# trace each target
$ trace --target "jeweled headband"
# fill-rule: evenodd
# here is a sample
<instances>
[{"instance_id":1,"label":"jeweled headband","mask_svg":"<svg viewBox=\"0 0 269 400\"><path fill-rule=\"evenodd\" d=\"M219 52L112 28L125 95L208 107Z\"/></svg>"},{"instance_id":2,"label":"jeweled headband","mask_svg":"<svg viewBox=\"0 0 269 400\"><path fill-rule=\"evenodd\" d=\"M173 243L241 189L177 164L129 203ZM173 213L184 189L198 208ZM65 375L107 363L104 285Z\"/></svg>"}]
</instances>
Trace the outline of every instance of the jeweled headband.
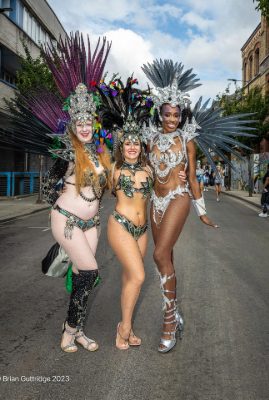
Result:
<instances>
[{"instance_id":1,"label":"jeweled headband","mask_svg":"<svg viewBox=\"0 0 269 400\"><path fill-rule=\"evenodd\" d=\"M124 141L129 140L133 143L137 141L138 141L142 142L141 127L139 123L130 115L129 114L125 122L122 127L123 134L120 139L120 143L123 143Z\"/></svg>"},{"instance_id":2,"label":"jeweled headband","mask_svg":"<svg viewBox=\"0 0 269 400\"><path fill-rule=\"evenodd\" d=\"M96 110L96 105L94 99L93 94L88 92L86 85L81 83L76 86L75 93L70 95L69 100L69 108L67 105L67 110L70 115L71 122L75 122L78 121L85 124L87 120L92 120L95 114Z\"/></svg>"}]
</instances>

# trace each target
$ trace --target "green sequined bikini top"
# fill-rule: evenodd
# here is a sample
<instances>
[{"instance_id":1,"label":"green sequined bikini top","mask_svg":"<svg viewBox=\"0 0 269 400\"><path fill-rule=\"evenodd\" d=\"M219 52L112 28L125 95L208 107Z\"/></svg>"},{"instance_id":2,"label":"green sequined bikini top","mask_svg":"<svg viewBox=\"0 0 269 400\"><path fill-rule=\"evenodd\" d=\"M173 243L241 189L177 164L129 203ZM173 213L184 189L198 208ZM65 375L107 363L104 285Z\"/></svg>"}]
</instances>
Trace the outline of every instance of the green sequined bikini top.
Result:
<instances>
[{"instance_id":1,"label":"green sequined bikini top","mask_svg":"<svg viewBox=\"0 0 269 400\"><path fill-rule=\"evenodd\" d=\"M142 182L141 183L141 187L139 188L134 187L135 182L133 181L131 176L128 176L122 173L121 172L115 187L115 192L119 190L122 190L127 197L132 198L134 195L134 193L141 193L143 199L150 195L153 187L153 180L151 176L147 177L146 176L146 181ZM132 175L135 176L136 171L142 171L144 170L141 166L139 162L138 162L134 164L130 164L126 162L125 161L121 167L121 170L126 169L131 172Z\"/></svg>"}]
</instances>

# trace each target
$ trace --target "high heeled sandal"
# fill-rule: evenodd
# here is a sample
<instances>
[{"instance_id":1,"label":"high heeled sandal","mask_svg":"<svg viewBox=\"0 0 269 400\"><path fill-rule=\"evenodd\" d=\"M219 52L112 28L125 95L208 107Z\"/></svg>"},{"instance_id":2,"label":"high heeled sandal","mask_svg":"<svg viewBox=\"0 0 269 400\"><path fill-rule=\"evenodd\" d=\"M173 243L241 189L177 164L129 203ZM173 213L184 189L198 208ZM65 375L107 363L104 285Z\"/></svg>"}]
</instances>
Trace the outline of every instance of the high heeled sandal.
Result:
<instances>
[{"instance_id":1,"label":"high heeled sandal","mask_svg":"<svg viewBox=\"0 0 269 400\"><path fill-rule=\"evenodd\" d=\"M87 337L82 330L79 330L75 335L75 339L76 343L83 347L85 349L92 352L97 351L99 347L98 343L94 340ZM83 338L86 342L86 344L83 344L77 340L81 338ZM95 344L95 347L92 347L93 344Z\"/></svg>"},{"instance_id":2,"label":"high heeled sandal","mask_svg":"<svg viewBox=\"0 0 269 400\"><path fill-rule=\"evenodd\" d=\"M67 322L63 323L62 331L62 335L65 332L72 337L69 344L63 346L62 341L63 343L63 338L61 342L61 347L62 351L66 352L67 353L72 353L77 352L78 348L74 342L75 340L75 336L77 332L77 330L73 332L69 330L69 326L68 329L66 326Z\"/></svg>"},{"instance_id":3,"label":"high heeled sandal","mask_svg":"<svg viewBox=\"0 0 269 400\"><path fill-rule=\"evenodd\" d=\"M179 324L176 318L176 307L166 311L165 314L171 314L169 315L164 315L164 319L163 323L164 325L168 325L175 324L175 326L173 330L168 331L164 331L163 330L162 335L166 335L170 336L170 339L165 339L161 336L160 343L158 349L158 351L162 353L166 353L171 350L175 346L177 341L176 336L177 333L179 333Z\"/></svg>"},{"instance_id":4,"label":"high heeled sandal","mask_svg":"<svg viewBox=\"0 0 269 400\"><path fill-rule=\"evenodd\" d=\"M176 344L177 340L175 335L178 334L180 339L184 338L183 337L184 325L184 321L182 316L178 311L176 295L176 290L170 290L163 288L167 281L175 277L175 273L168 276L166 275L162 276L159 272L160 280L160 285L163 297L163 308L165 312L164 315L164 320L163 324L167 325L170 324L175 324L174 330L168 331L163 331L161 335L167 335L171 337L171 339L165 339L161 337L160 343L158 349L158 351L162 353L166 353L172 349ZM174 298L170 299L165 295L169 293L174 294ZM167 310L167 307L173 307ZM168 316L165 314L170 314Z\"/></svg>"},{"instance_id":5,"label":"high heeled sandal","mask_svg":"<svg viewBox=\"0 0 269 400\"><path fill-rule=\"evenodd\" d=\"M119 330L121 323L120 325L120 321L117 326L116 339L116 347L120 350L127 350L129 347L129 338L130 334L127 338L124 338L121 334ZM118 344L117 343L118 335L123 341L124 339L125 343L120 345Z\"/></svg>"},{"instance_id":6,"label":"high heeled sandal","mask_svg":"<svg viewBox=\"0 0 269 400\"><path fill-rule=\"evenodd\" d=\"M133 330L131 329L128 341L129 346L140 346L142 341L141 338L140 338L134 334ZM136 340L136 344L135 342L131 342L130 339L131 338L136 338L137 342Z\"/></svg>"}]
</instances>

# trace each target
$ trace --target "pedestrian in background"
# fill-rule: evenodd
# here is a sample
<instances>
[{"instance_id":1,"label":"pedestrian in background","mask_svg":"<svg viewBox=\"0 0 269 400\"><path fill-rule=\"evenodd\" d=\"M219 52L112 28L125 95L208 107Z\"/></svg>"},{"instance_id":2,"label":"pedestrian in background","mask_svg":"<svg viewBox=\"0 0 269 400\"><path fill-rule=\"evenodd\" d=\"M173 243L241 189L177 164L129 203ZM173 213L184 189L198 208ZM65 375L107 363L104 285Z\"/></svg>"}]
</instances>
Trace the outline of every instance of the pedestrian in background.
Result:
<instances>
[{"instance_id":1,"label":"pedestrian in background","mask_svg":"<svg viewBox=\"0 0 269 400\"><path fill-rule=\"evenodd\" d=\"M208 191L209 181L210 177L209 170L209 166L207 165L205 166L204 167L204 173L203 177L204 183L204 191Z\"/></svg>"},{"instance_id":2,"label":"pedestrian in background","mask_svg":"<svg viewBox=\"0 0 269 400\"><path fill-rule=\"evenodd\" d=\"M224 177L222 168L220 164L218 166L217 164L216 170L213 174L214 178L214 182L216 194L216 199L218 203L220 200L220 196L222 189L223 181L223 177Z\"/></svg>"},{"instance_id":3,"label":"pedestrian in background","mask_svg":"<svg viewBox=\"0 0 269 400\"><path fill-rule=\"evenodd\" d=\"M268 217L269 201L269 163L267 166L267 170L263 178L263 189L261 199L262 212L259 215L259 217L263 217L264 218Z\"/></svg>"}]
</instances>

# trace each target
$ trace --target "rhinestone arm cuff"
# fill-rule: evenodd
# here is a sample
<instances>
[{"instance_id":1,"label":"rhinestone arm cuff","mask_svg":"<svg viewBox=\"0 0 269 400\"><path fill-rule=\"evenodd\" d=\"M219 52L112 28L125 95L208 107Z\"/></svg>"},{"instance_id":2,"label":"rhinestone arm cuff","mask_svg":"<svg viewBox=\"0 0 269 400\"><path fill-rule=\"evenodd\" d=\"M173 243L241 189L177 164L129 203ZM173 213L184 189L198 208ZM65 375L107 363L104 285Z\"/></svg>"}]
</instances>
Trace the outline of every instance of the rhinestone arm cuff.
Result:
<instances>
[{"instance_id":1,"label":"rhinestone arm cuff","mask_svg":"<svg viewBox=\"0 0 269 400\"><path fill-rule=\"evenodd\" d=\"M206 210L204 198L202 196L201 198L194 200L192 200L193 205L197 214L199 217L206 214Z\"/></svg>"}]
</instances>

